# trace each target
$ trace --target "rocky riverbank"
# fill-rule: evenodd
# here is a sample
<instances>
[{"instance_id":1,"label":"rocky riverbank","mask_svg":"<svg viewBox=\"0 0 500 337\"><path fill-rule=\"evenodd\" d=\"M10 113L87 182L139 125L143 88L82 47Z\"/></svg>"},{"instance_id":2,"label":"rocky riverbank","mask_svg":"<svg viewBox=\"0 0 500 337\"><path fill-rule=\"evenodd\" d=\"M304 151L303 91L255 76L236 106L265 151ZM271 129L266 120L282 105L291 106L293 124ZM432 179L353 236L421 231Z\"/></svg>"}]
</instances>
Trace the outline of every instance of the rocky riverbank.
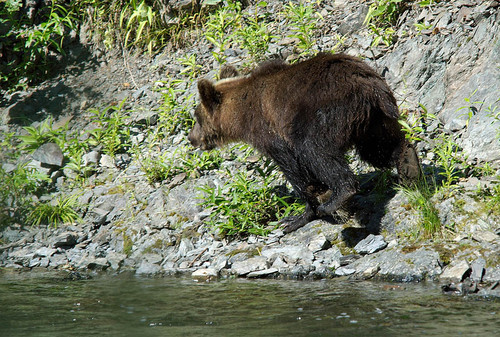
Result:
<instances>
[{"instance_id":1,"label":"rocky riverbank","mask_svg":"<svg viewBox=\"0 0 500 337\"><path fill-rule=\"evenodd\" d=\"M216 169L197 169L187 172L175 172L167 180L153 182L144 168L151 152L170 158L173 167L178 153L189 147L184 130L172 132L160 144L148 144L150 134L159 128L166 89L180 90L174 101L183 102L196 92L196 82L189 78L184 60L194 54L202 76L214 77L219 67L213 56L214 47L203 37L195 39L184 48L168 48L153 57L113 53L85 42L85 30L80 31L81 43L74 46L67 58L71 60L58 76L26 91L5 94L0 105L2 140L10 133L26 134L25 126L39 127L46 117L53 116L54 126L68 124L68 130L77 131L97 129L90 109L103 109L123 102L131 151L109 155L102 144L89 148L82 158L85 177L83 184L75 184L75 173L66 166L68 159L56 144L43 146L12 161L7 155L12 149L2 149L3 171L12 172L19 163L25 163L50 176L52 182L37 199L53 200L62 195L75 195L82 220L72 224L36 227L14 222L1 230L0 237L0 268L25 270L41 268L75 271L83 273L99 271L119 272L128 270L143 275L165 275L187 273L201 279L232 276L247 277L317 278L340 277L388 280L402 282L439 281L445 285L444 291L463 293L500 294L500 214L491 193L497 191L500 163L498 106L500 97L500 15L497 1L460 0L421 7L416 4L409 6L399 18L391 47L371 45L373 37L363 23L368 10L367 5L346 1L324 1L314 10L321 15L311 50L332 50L361 56L387 79L414 128L418 149L428 176L442 179L444 169L438 162L443 152L438 149L443 136L449 135L465 160L452 168L463 172L450 188L438 190L430 199L437 212L442 229L435 235L426 235L420 228L421 210L412 206L408 195L393 185L377 186L378 175L355 160L352 166L360 173L361 191L345 213L334 219L314 221L295 232L285 235L278 228L266 236L249 235L243 238L223 238L207 222L213 209L200 206L201 186L223 186L231 174L244 170L251 179L259 158L244 156L239 149L229 149L223 154L224 162ZM269 28L282 33L269 44L267 55L294 61L297 57L297 39L292 37L285 19L276 15ZM237 47L225 49L226 62L244 69L249 57L247 51ZM242 11L264 11L271 16L283 10L282 2L270 1L265 8L250 5ZM83 132L79 141L88 141ZM426 113L438 116L431 120ZM278 181L286 189L285 181Z\"/></svg>"}]
</instances>

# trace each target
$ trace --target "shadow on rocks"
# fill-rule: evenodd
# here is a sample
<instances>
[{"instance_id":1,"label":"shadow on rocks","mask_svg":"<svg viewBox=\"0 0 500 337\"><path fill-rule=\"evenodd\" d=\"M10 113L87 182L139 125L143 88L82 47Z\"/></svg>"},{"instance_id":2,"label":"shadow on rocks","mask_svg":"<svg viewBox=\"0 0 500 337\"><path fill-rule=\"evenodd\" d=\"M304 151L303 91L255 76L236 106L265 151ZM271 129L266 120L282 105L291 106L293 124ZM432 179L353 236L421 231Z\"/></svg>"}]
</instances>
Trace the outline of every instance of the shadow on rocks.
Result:
<instances>
[{"instance_id":1,"label":"shadow on rocks","mask_svg":"<svg viewBox=\"0 0 500 337\"><path fill-rule=\"evenodd\" d=\"M348 247L354 247L362 240L371 234L378 235L381 231L381 227L382 219L386 213L386 207L388 203L396 194L397 180L397 176L386 172L377 172L379 171L359 175L360 186L359 191L351 200L344 210L349 215L342 217L353 221L356 226L350 226L343 229L341 234L343 240Z\"/></svg>"},{"instance_id":2,"label":"shadow on rocks","mask_svg":"<svg viewBox=\"0 0 500 337\"><path fill-rule=\"evenodd\" d=\"M51 115L55 120L60 116L73 111L77 111L81 109L81 97L89 97L98 98L99 94L90 87L83 87L75 83L72 83L66 78L71 77L73 82L77 82L79 76L90 69L96 69L98 65L98 61L95 56L91 53L87 47L77 42L73 42L67 49L69 50L61 62L51 65L52 69L46 79L50 82L54 81L58 84L51 84L43 83L39 85L34 85L32 90L17 92L10 96L6 95L0 100L0 111L4 109L3 124L16 124L22 126L26 126L38 121L42 121ZM60 75L64 73L64 77Z\"/></svg>"}]
</instances>

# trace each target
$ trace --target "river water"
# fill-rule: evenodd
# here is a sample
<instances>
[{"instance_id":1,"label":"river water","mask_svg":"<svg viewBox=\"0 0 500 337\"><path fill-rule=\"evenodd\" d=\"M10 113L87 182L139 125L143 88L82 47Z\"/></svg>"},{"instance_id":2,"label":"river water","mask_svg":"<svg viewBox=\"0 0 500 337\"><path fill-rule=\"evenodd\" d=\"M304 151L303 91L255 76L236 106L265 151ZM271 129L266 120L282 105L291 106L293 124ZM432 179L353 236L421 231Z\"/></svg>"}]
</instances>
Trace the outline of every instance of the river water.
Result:
<instances>
[{"instance_id":1,"label":"river water","mask_svg":"<svg viewBox=\"0 0 500 337\"><path fill-rule=\"evenodd\" d=\"M229 279L209 283L197 282L187 278L140 278L129 275L99 276L88 280L67 280L50 273L42 274L24 273L18 274L0 273L0 336L217 336L448 336L500 336L500 300L444 295L436 285L376 283L341 280L303 281Z\"/></svg>"}]
</instances>

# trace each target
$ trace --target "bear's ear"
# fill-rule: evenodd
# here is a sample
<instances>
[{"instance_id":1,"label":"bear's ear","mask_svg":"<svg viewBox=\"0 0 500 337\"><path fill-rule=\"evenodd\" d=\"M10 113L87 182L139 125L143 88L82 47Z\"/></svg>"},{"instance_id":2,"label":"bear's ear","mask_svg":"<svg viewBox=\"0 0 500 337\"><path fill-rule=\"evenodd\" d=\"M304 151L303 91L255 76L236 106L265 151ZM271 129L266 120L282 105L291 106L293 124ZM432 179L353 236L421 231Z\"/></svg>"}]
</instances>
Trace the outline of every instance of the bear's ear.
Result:
<instances>
[{"instance_id":1,"label":"bear's ear","mask_svg":"<svg viewBox=\"0 0 500 337\"><path fill-rule=\"evenodd\" d=\"M219 77L221 80L223 79L235 77L239 76L239 74L238 70L234 67L230 65L224 65L220 72Z\"/></svg>"},{"instance_id":2,"label":"bear's ear","mask_svg":"<svg viewBox=\"0 0 500 337\"><path fill-rule=\"evenodd\" d=\"M221 103L221 93L217 91L215 87L212 82L206 79L202 79L198 81L198 89L202 105L208 110L211 115L217 106Z\"/></svg>"}]
</instances>

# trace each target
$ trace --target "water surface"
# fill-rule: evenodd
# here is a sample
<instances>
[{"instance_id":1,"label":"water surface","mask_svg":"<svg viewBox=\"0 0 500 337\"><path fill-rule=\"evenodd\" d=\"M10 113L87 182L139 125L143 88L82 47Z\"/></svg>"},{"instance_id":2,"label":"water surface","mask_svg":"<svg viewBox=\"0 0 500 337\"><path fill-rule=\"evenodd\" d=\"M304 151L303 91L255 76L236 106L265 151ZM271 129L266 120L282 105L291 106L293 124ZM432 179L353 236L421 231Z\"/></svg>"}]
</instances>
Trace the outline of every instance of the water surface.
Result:
<instances>
[{"instance_id":1,"label":"water surface","mask_svg":"<svg viewBox=\"0 0 500 337\"><path fill-rule=\"evenodd\" d=\"M442 295L437 285L406 284L402 285L370 282L359 282L342 280L306 281L250 280L233 279L207 283L198 283L186 278L140 278L129 275L99 276L89 280L65 280L52 274L5 274L0 274L0 336L406 336L498 336L500 329L500 300Z\"/></svg>"}]
</instances>

